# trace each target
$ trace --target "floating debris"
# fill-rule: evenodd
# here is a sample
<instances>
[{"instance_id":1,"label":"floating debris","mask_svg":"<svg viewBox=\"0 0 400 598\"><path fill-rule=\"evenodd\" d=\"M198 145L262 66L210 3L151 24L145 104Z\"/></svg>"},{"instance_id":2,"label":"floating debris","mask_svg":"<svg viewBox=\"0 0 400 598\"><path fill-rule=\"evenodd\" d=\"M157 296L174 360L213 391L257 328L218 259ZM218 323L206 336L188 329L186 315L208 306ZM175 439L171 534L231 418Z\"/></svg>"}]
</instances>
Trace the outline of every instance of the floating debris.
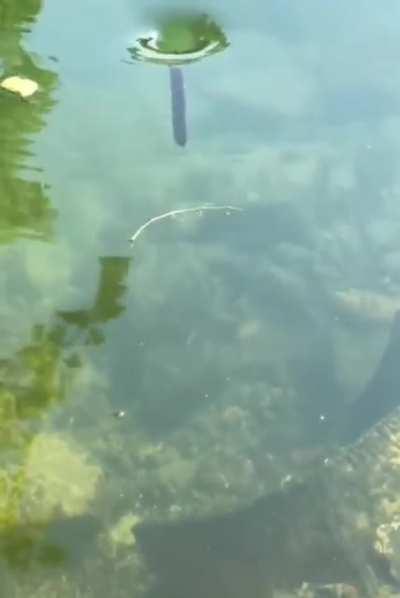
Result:
<instances>
[{"instance_id":1,"label":"floating debris","mask_svg":"<svg viewBox=\"0 0 400 598\"><path fill-rule=\"evenodd\" d=\"M200 214L204 211L219 211L223 210L228 212L235 211L242 211L242 208L226 205L224 206L203 206L188 208L179 209L173 210L152 218L147 221L137 229L130 239L130 242L132 246L139 237L144 231L148 227L152 224L158 221L168 218L187 213L200 213Z\"/></svg>"},{"instance_id":2,"label":"floating debris","mask_svg":"<svg viewBox=\"0 0 400 598\"><path fill-rule=\"evenodd\" d=\"M17 76L10 76L0 82L0 87L25 99L31 96L38 91L39 87L37 82L28 78L25 78Z\"/></svg>"}]
</instances>

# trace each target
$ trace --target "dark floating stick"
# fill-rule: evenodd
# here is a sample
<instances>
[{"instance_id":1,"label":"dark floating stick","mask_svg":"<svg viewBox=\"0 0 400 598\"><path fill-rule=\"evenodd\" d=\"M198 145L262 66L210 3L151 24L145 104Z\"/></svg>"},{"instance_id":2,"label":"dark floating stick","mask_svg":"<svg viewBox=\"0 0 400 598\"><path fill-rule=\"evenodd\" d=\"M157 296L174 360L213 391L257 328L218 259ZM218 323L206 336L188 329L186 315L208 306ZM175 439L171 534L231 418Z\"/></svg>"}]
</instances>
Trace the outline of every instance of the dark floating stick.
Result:
<instances>
[{"instance_id":1,"label":"dark floating stick","mask_svg":"<svg viewBox=\"0 0 400 598\"><path fill-rule=\"evenodd\" d=\"M169 70L170 83L171 99L172 117L173 133L176 144L183 147L187 141L186 116L186 108L184 88L183 73L181 69L176 67L170 67Z\"/></svg>"}]
</instances>

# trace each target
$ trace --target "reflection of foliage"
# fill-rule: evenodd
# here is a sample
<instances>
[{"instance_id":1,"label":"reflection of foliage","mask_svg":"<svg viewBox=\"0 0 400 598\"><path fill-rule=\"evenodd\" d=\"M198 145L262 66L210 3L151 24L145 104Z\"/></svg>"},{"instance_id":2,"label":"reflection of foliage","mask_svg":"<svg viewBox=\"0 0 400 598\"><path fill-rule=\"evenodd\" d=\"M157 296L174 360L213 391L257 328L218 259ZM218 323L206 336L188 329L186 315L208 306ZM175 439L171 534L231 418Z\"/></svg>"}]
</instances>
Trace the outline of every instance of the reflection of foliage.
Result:
<instances>
[{"instance_id":1,"label":"reflection of foliage","mask_svg":"<svg viewBox=\"0 0 400 598\"><path fill-rule=\"evenodd\" d=\"M105 339L99 325L120 316L125 308L122 301L126 288L124 281L128 273L130 258L105 257L100 259L101 267L100 279L94 302L89 309L63 312L58 312L58 318L51 326L37 325L33 327L30 342L18 351L15 356L3 360L0 364L0 444L6 444L13 436L13 431L20 426L22 420L28 420L45 415L49 407L63 401L66 393L66 384L63 372L65 368L79 367L80 361L75 352L76 340L71 341L70 328L75 326L87 332L84 344L97 346ZM15 440L18 444L22 436L17 434Z\"/></svg>"},{"instance_id":2,"label":"reflection of foliage","mask_svg":"<svg viewBox=\"0 0 400 598\"><path fill-rule=\"evenodd\" d=\"M156 34L149 34L138 39L135 46L128 48L129 53L133 59L143 60L157 64L166 64L185 63L193 62L205 56L222 51L229 45L226 35L218 24L207 15L195 12L187 12L165 11L154 16L154 23L157 30ZM151 55L146 52L150 49Z\"/></svg>"},{"instance_id":3,"label":"reflection of foliage","mask_svg":"<svg viewBox=\"0 0 400 598\"><path fill-rule=\"evenodd\" d=\"M186 52L196 50L199 44L212 42L217 43L221 48L225 48L228 44L227 39L223 31L216 22L212 20L209 16L202 14L173 14L169 13L161 16L159 25L161 34L158 45L161 52L171 52L175 53Z\"/></svg>"},{"instance_id":4,"label":"reflection of foliage","mask_svg":"<svg viewBox=\"0 0 400 598\"><path fill-rule=\"evenodd\" d=\"M51 326L37 325L33 327L30 341L13 356L0 362L0 548L9 562L16 565L25 564L33 558L44 561L44 555L36 550L44 531L43 526L58 517L79 517L87 511L90 501L94 498L101 475L101 471L98 466L90 463L86 454L59 435L45 433L35 434L34 428L38 419L47 416L50 408L64 401L66 394L65 368L79 367L79 359L74 359L75 344L71 341L70 328L78 323L84 329L96 324L97 338L86 338L86 344L98 344L98 339L104 336L99 328L100 324L119 316L124 310L122 299L125 288L123 281L128 272L129 259L103 258L101 262L101 273L96 297L90 309L67 312L67 318L61 312ZM57 560L56 547L46 545L41 548L46 551L47 559Z\"/></svg>"},{"instance_id":5,"label":"reflection of foliage","mask_svg":"<svg viewBox=\"0 0 400 598\"><path fill-rule=\"evenodd\" d=\"M47 332L43 327L39 326L34 328L34 338L32 344L22 349L19 355L21 362L26 370L30 372L30 382L29 387L24 393L35 410L39 409L54 402L63 394L63 389L60 378L60 374L58 366L60 360L62 349L59 341L62 340L62 335L57 339L57 331L53 330ZM22 406L29 402L22 397ZM41 404L45 397L45 405Z\"/></svg>"},{"instance_id":6,"label":"reflection of foliage","mask_svg":"<svg viewBox=\"0 0 400 598\"><path fill-rule=\"evenodd\" d=\"M26 444L30 437L29 432L25 426L17 411L18 399L16 394L5 388L0 388L0 448L2 451L6 451L12 447L15 448L23 448Z\"/></svg>"},{"instance_id":7,"label":"reflection of foliage","mask_svg":"<svg viewBox=\"0 0 400 598\"><path fill-rule=\"evenodd\" d=\"M74 521L85 516L97 492L102 473L100 468L83 449L64 435L45 432L37 433L37 421L47 416L50 409L65 400L66 392L66 368L79 367L80 361L74 358L77 342L76 335L70 334L71 326L76 330L76 324L85 330L92 327L98 334L97 339L85 338L86 344L98 344L98 337L103 338L100 325L120 315L124 309L123 295L126 289L124 283L129 267L129 259L102 258L98 288L90 309L57 314L54 322L49 325L37 325L33 327L29 342L12 356L0 362L0 553L11 565L23 568L34 562L49 565L61 565L65 558L64 549L48 540L48 526L66 519Z\"/></svg>"},{"instance_id":8,"label":"reflection of foliage","mask_svg":"<svg viewBox=\"0 0 400 598\"><path fill-rule=\"evenodd\" d=\"M42 7L42 0L20 0L18 3L13 0L2 0L0 8L0 22L2 28L11 28L15 29L25 23L33 22Z\"/></svg>"},{"instance_id":9,"label":"reflection of foliage","mask_svg":"<svg viewBox=\"0 0 400 598\"><path fill-rule=\"evenodd\" d=\"M130 258L120 257L102 257L100 261L101 268L100 279L95 299L91 307L85 310L65 311L57 312L64 322L74 325L80 329L87 332L87 338L86 343L96 345L102 343L104 340L102 332L98 329L98 325L119 317L125 308L121 301L126 289L124 282L128 274L130 262Z\"/></svg>"},{"instance_id":10,"label":"reflection of foliage","mask_svg":"<svg viewBox=\"0 0 400 598\"><path fill-rule=\"evenodd\" d=\"M15 356L2 362L1 375L1 380L9 397L8 403L12 403L10 392L14 402L13 408L7 408L10 414L14 411L17 418L16 422L20 420L43 414L44 410L52 404L58 402L63 398L65 391L60 369L60 364L62 356L62 340L66 333L57 327L49 330L42 326L35 326L32 332L32 338L30 343L17 352Z\"/></svg>"},{"instance_id":11,"label":"reflection of foliage","mask_svg":"<svg viewBox=\"0 0 400 598\"><path fill-rule=\"evenodd\" d=\"M49 95L54 88L57 80L55 73L39 67L22 47L23 23L33 22L41 6L41 2L34 0L25 0L17 3L8 1L2 3L0 10L0 52L1 78L15 74L25 76L37 82L40 87L40 93L29 102L4 91L0 95L0 136L2 140L2 150L0 158L0 211L1 217L0 242L10 242L19 236L48 238L52 230L54 214L42 183L21 175L21 171L26 165L26 161L30 156L29 146L31 142L31 136L41 130L44 124L43 114L49 111L54 104Z\"/></svg>"},{"instance_id":12,"label":"reflection of foliage","mask_svg":"<svg viewBox=\"0 0 400 598\"><path fill-rule=\"evenodd\" d=\"M9 528L17 525L19 518L20 503L22 495L21 489L24 478L23 470L18 470L15 472L8 471L4 469L0 471L0 529Z\"/></svg>"},{"instance_id":13,"label":"reflection of foliage","mask_svg":"<svg viewBox=\"0 0 400 598\"><path fill-rule=\"evenodd\" d=\"M68 534L73 536L73 551L80 553L82 543L82 522L96 495L102 471L73 439L59 434L37 431L42 419L65 399L69 376L65 376L66 368L79 367L79 360L73 358L76 344L70 331L73 320L90 322L98 337L88 338L87 344L97 344L102 341L101 324L120 315L124 309L122 295L125 289L121 281L128 271L128 261L121 267L122 262L104 259L102 263L101 278L95 301L90 309L76 317L70 311L71 321L56 313L50 321L33 325L29 340L14 353L6 355L0 362L0 566L2 581L2 596L78 595L74 587L69 593L65 583L66 561L69 557ZM0 79L13 75L27 77L37 82L40 89L28 102L5 91L0 91L0 134L2 141L0 164L0 243L15 241L19 237L50 239L55 215L40 174L35 174L31 158L33 137L43 129L46 114L54 105L51 95L57 82L56 74L42 67L22 48L22 36L41 10L42 0L2 0L0 4ZM58 588L52 587L61 570L64 577ZM93 538L98 522L90 528L88 537ZM7 565L14 567L9 574Z\"/></svg>"}]
</instances>

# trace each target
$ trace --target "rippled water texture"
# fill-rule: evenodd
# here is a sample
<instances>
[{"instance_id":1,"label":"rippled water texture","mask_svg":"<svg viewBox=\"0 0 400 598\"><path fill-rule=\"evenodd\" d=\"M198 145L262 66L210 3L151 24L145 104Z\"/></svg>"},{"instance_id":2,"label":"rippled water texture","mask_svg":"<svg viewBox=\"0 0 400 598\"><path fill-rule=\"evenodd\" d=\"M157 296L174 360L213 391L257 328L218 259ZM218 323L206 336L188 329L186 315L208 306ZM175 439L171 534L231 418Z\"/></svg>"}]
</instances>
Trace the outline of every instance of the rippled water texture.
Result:
<instances>
[{"instance_id":1,"label":"rippled water texture","mask_svg":"<svg viewBox=\"0 0 400 598\"><path fill-rule=\"evenodd\" d=\"M397 366L400 298L399 105L400 7L394 0L379 4L311 1L179 2L167 11L159 2L0 0L0 590L0 598L248 598L395 597L400 583L400 447ZM25 98L1 87L7 77L29 78L34 94Z\"/></svg>"}]
</instances>

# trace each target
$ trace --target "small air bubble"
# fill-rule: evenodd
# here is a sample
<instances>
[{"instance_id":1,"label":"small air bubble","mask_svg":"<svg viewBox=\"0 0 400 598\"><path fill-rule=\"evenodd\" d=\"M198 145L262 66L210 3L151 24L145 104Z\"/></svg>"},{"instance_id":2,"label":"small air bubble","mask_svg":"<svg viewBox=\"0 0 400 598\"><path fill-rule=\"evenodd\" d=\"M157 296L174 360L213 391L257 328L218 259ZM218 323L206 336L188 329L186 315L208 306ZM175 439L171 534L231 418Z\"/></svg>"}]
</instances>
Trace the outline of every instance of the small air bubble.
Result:
<instances>
[{"instance_id":1,"label":"small air bubble","mask_svg":"<svg viewBox=\"0 0 400 598\"><path fill-rule=\"evenodd\" d=\"M126 411L122 410L117 410L113 412L112 411L112 415L116 418L120 418L118 419L125 417L126 413Z\"/></svg>"}]
</instances>

